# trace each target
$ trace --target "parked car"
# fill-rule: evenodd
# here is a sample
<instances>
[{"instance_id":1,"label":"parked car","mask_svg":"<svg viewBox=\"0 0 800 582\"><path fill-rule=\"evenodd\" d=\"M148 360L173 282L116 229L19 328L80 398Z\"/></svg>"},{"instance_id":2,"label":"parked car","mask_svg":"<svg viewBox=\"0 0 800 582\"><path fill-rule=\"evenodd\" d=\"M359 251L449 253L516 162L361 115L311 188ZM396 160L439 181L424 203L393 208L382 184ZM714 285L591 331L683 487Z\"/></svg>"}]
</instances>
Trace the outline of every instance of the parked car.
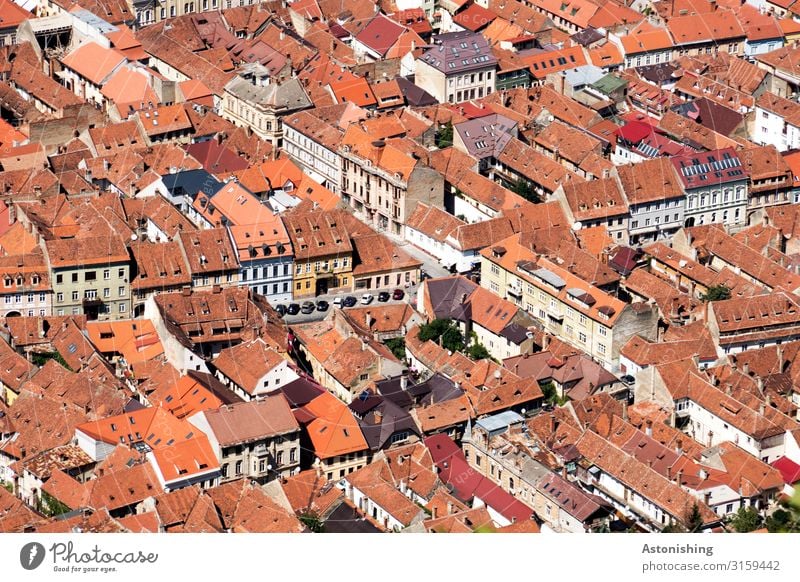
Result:
<instances>
[{"instance_id":1,"label":"parked car","mask_svg":"<svg viewBox=\"0 0 800 582\"><path fill-rule=\"evenodd\" d=\"M390 298L390 293L386 291L383 291L378 294L377 299L380 302L387 302Z\"/></svg>"},{"instance_id":2,"label":"parked car","mask_svg":"<svg viewBox=\"0 0 800 582\"><path fill-rule=\"evenodd\" d=\"M287 314L290 315L295 315L299 313L300 311L300 305L296 303L292 303L288 306L287 310Z\"/></svg>"},{"instance_id":3,"label":"parked car","mask_svg":"<svg viewBox=\"0 0 800 582\"><path fill-rule=\"evenodd\" d=\"M392 294L392 299L397 300L401 300L405 297L405 292L401 289L395 289Z\"/></svg>"},{"instance_id":4,"label":"parked car","mask_svg":"<svg viewBox=\"0 0 800 582\"><path fill-rule=\"evenodd\" d=\"M348 296L343 299L342 304L343 307L352 307L356 305L358 301L357 300L354 296Z\"/></svg>"},{"instance_id":5,"label":"parked car","mask_svg":"<svg viewBox=\"0 0 800 582\"><path fill-rule=\"evenodd\" d=\"M278 304L275 308L276 312L282 317L287 313L287 308L286 306L282 304Z\"/></svg>"},{"instance_id":6,"label":"parked car","mask_svg":"<svg viewBox=\"0 0 800 582\"><path fill-rule=\"evenodd\" d=\"M316 304L316 309L321 312L327 311L329 308L329 304L327 301L323 300L319 300Z\"/></svg>"},{"instance_id":7,"label":"parked car","mask_svg":"<svg viewBox=\"0 0 800 582\"><path fill-rule=\"evenodd\" d=\"M361 296L361 303L365 305L367 305L371 303L374 299L374 295L373 295L369 293L366 293Z\"/></svg>"},{"instance_id":8,"label":"parked car","mask_svg":"<svg viewBox=\"0 0 800 582\"><path fill-rule=\"evenodd\" d=\"M301 309L301 313L305 314L309 314L314 312L316 308L315 304L311 301L306 301L302 304Z\"/></svg>"},{"instance_id":9,"label":"parked car","mask_svg":"<svg viewBox=\"0 0 800 582\"><path fill-rule=\"evenodd\" d=\"M333 305L336 307L340 307L342 306L343 298L340 296L336 296L333 301Z\"/></svg>"}]
</instances>

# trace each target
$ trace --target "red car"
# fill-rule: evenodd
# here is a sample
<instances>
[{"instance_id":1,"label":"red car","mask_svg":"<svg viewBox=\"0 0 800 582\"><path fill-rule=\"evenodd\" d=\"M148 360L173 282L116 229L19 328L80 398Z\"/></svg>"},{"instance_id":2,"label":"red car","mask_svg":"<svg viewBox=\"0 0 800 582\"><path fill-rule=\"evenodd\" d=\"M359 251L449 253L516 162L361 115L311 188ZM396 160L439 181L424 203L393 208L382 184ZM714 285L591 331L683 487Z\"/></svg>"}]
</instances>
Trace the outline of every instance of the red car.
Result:
<instances>
[{"instance_id":1,"label":"red car","mask_svg":"<svg viewBox=\"0 0 800 582\"><path fill-rule=\"evenodd\" d=\"M395 300L399 300L403 299L405 294L403 290L401 289L395 289L392 294L392 299Z\"/></svg>"}]
</instances>

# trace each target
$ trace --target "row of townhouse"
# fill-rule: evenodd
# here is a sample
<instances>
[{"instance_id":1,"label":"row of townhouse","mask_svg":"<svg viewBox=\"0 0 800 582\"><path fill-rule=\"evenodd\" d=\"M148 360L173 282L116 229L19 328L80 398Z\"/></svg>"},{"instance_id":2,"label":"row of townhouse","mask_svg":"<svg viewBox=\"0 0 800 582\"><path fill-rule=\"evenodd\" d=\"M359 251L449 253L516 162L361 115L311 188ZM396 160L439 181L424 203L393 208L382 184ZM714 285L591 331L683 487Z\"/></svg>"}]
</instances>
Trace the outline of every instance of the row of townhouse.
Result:
<instances>
[{"instance_id":1,"label":"row of townhouse","mask_svg":"<svg viewBox=\"0 0 800 582\"><path fill-rule=\"evenodd\" d=\"M633 333L647 338L655 339L659 316L657 308L647 303L628 304L576 276L561 266L535 253L520 243L520 235L514 235L481 252L481 285L495 294L507 299L525 310L542 325L545 331L588 354L609 369L617 369L620 349Z\"/></svg>"}]
</instances>

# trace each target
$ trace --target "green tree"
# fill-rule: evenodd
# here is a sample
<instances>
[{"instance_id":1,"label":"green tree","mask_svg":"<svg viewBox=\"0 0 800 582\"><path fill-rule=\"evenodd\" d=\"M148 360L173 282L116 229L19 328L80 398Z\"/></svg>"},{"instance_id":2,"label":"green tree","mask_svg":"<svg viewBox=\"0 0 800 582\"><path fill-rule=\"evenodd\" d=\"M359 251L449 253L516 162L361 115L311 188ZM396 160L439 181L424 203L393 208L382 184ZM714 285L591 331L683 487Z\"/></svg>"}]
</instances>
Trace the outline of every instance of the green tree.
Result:
<instances>
[{"instance_id":1,"label":"green tree","mask_svg":"<svg viewBox=\"0 0 800 582\"><path fill-rule=\"evenodd\" d=\"M762 519L757 510L753 507L741 507L736 514L730 521L730 525L739 533L747 533L755 530L761 527Z\"/></svg>"},{"instance_id":2,"label":"green tree","mask_svg":"<svg viewBox=\"0 0 800 582\"><path fill-rule=\"evenodd\" d=\"M52 517L61 515L70 511L70 507L60 501L46 492L41 490L41 497L37 501L37 510L43 515L47 517Z\"/></svg>"},{"instance_id":3,"label":"green tree","mask_svg":"<svg viewBox=\"0 0 800 582\"><path fill-rule=\"evenodd\" d=\"M465 348L464 338L457 326L453 325L444 332L441 337L441 344L443 348L452 352L463 352Z\"/></svg>"},{"instance_id":4,"label":"green tree","mask_svg":"<svg viewBox=\"0 0 800 582\"><path fill-rule=\"evenodd\" d=\"M404 360L406 356L405 343L405 337L400 337L389 339L383 343L388 347L395 357L396 357L400 360Z\"/></svg>"},{"instance_id":5,"label":"green tree","mask_svg":"<svg viewBox=\"0 0 800 582\"><path fill-rule=\"evenodd\" d=\"M439 130L436 137L436 143L437 147L444 149L453 145L453 125L451 121L447 121Z\"/></svg>"},{"instance_id":6,"label":"green tree","mask_svg":"<svg viewBox=\"0 0 800 582\"><path fill-rule=\"evenodd\" d=\"M703 300L708 302L724 300L730 299L731 295L731 291L730 288L723 284L719 284L708 288L708 290L706 294L702 296Z\"/></svg>"},{"instance_id":7,"label":"green tree","mask_svg":"<svg viewBox=\"0 0 800 582\"><path fill-rule=\"evenodd\" d=\"M793 497L788 501L782 501L782 508L775 510L767 519L765 523L768 531L776 533L800 533L800 488L796 487Z\"/></svg>"},{"instance_id":8,"label":"green tree","mask_svg":"<svg viewBox=\"0 0 800 582\"><path fill-rule=\"evenodd\" d=\"M31 354L31 362L40 367L44 366L50 359L54 360L69 371L73 371L61 354L57 350L52 352L39 352Z\"/></svg>"},{"instance_id":9,"label":"green tree","mask_svg":"<svg viewBox=\"0 0 800 582\"><path fill-rule=\"evenodd\" d=\"M419 339L423 341L433 341L439 343L444 348L451 351L462 351L466 348L464 338L456 323L449 319L436 319L427 324L420 325Z\"/></svg>"},{"instance_id":10,"label":"green tree","mask_svg":"<svg viewBox=\"0 0 800 582\"><path fill-rule=\"evenodd\" d=\"M438 342L443 333L454 323L449 319L436 319L420 326L419 335L419 339L422 341L431 341Z\"/></svg>"},{"instance_id":11,"label":"green tree","mask_svg":"<svg viewBox=\"0 0 800 582\"><path fill-rule=\"evenodd\" d=\"M311 510L299 515L299 519L311 533L323 533L325 529L324 524L317 513Z\"/></svg>"},{"instance_id":12,"label":"green tree","mask_svg":"<svg viewBox=\"0 0 800 582\"><path fill-rule=\"evenodd\" d=\"M770 533L795 533L799 530L795 527L793 528L791 513L784 509L776 509L765 521L765 526Z\"/></svg>"},{"instance_id":13,"label":"green tree","mask_svg":"<svg viewBox=\"0 0 800 582\"><path fill-rule=\"evenodd\" d=\"M703 523L702 514L696 501L686 515L686 528L689 533L694 533L698 532L702 529Z\"/></svg>"},{"instance_id":14,"label":"green tree","mask_svg":"<svg viewBox=\"0 0 800 582\"><path fill-rule=\"evenodd\" d=\"M555 386L552 381L548 381L548 382L542 385L541 388L545 401L549 403L553 403L557 398L558 394Z\"/></svg>"},{"instance_id":15,"label":"green tree","mask_svg":"<svg viewBox=\"0 0 800 582\"><path fill-rule=\"evenodd\" d=\"M467 355L474 360L491 359L491 355L483 344L476 342L471 344L467 351Z\"/></svg>"},{"instance_id":16,"label":"green tree","mask_svg":"<svg viewBox=\"0 0 800 582\"><path fill-rule=\"evenodd\" d=\"M537 203L541 202L539 195L534 191L530 182L523 178L518 178L510 189L512 191L530 202Z\"/></svg>"}]
</instances>

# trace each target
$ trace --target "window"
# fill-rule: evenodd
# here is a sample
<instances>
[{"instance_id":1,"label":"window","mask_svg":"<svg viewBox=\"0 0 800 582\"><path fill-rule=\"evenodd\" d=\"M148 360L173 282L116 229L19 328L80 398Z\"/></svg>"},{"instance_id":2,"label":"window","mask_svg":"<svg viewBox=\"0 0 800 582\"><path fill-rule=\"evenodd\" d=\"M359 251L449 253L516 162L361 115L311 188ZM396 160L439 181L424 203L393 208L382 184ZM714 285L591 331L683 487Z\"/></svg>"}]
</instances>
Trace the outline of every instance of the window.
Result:
<instances>
[{"instance_id":1,"label":"window","mask_svg":"<svg viewBox=\"0 0 800 582\"><path fill-rule=\"evenodd\" d=\"M282 466L284 463L283 457L285 452L281 451L277 451L276 463L278 467Z\"/></svg>"},{"instance_id":2,"label":"window","mask_svg":"<svg viewBox=\"0 0 800 582\"><path fill-rule=\"evenodd\" d=\"M120 303L119 306L119 310L118 308L119 313L125 313L127 310L126 304L124 303Z\"/></svg>"},{"instance_id":3,"label":"window","mask_svg":"<svg viewBox=\"0 0 800 582\"><path fill-rule=\"evenodd\" d=\"M492 274L499 275L499 268L497 264L492 263L490 269Z\"/></svg>"},{"instance_id":4,"label":"window","mask_svg":"<svg viewBox=\"0 0 800 582\"><path fill-rule=\"evenodd\" d=\"M598 344L598 352L601 354L605 355L606 353L606 346L603 344Z\"/></svg>"},{"instance_id":5,"label":"window","mask_svg":"<svg viewBox=\"0 0 800 582\"><path fill-rule=\"evenodd\" d=\"M72 294L72 301L78 301L79 299L79 292L77 291L73 291Z\"/></svg>"},{"instance_id":6,"label":"window","mask_svg":"<svg viewBox=\"0 0 800 582\"><path fill-rule=\"evenodd\" d=\"M235 467L235 475L238 476L242 474L242 462L241 460L236 462Z\"/></svg>"},{"instance_id":7,"label":"window","mask_svg":"<svg viewBox=\"0 0 800 582\"><path fill-rule=\"evenodd\" d=\"M58 284L62 284L63 282L63 275L61 274L57 274L56 277L56 283Z\"/></svg>"},{"instance_id":8,"label":"window","mask_svg":"<svg viewBox=\"0 0 800 582\"><path fill-rule=\"evenodd\" d=\"M103 272L103 279L105 280L109 280L110 278L110 269L105 269Z\"/></svg>"},{"instance_id":9,"label":"window","mask_svg":"<svg viewBox=\"0 0 800 582\"><path fill-rule=\"evenodd\" d=\"M578 338L581 343L586 343L587 341L587 337L585 333L581 332L578 333Z\"/></svg>"},{"instance_id":10,"label":"window","mask_svg":"<svg viewBox=\"0 0 800 582\"><path fill-rule=\"evenodd\" d=\"M291 449L290 450L290 463L295 463L296 461L296 450L298 449L293 448Z\"/></svg>"},{"instance_id":11,"label":"window","mask_svg":"<svg viewBox=\"0 0 800 582\"><path fill-rule=\"evenodd\" d=\"M103 296L104 298L108 298L111 296L111 292L110 288L104 288L103 291Z\"/></svg>"},{"instance_id":12,"label":"window","mask_svg":"<svg viewBox=\"0 0 800 582\"><path fill-rule=\"evenodd\" d=\"M97 275L95 271L86 271L84 277L85 281L92 281L96 280Z\"/></svg>"},{"instance_id":13,"label":"window","mask_svg":"<svg viewBox=\"0 0 800 582\"><path fill-rule=\"evenodd\" d=\"M118 289L118 295L119 297L123 297L126 296L126 289L124 286L120 286Z\"/></svg>"}]
</instances>

